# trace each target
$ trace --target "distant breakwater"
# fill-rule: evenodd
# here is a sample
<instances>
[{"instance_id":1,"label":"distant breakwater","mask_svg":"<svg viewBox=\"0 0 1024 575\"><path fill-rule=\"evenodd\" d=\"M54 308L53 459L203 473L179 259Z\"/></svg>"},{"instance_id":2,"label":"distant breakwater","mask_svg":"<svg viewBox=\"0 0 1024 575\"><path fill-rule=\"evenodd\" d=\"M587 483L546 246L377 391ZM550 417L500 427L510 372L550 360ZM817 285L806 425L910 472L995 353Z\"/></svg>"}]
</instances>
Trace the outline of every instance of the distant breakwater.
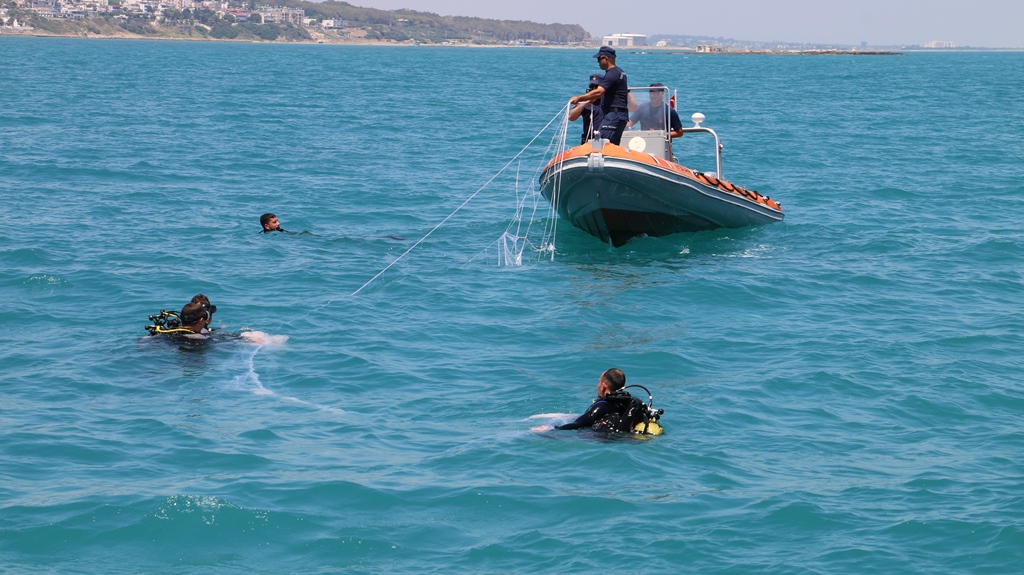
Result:
<instances>
[{"instance_id":1,"label":"distant breakwater","mask_svg":"<svg viewBox=\"0 0 1024 575\"><path fill-rule=\"evenodd\" d=\"M772 51L764 50L760 51L740 50L725 50L709 52L700 52L693 50L638 50L631 53L649 53L672 54L699 55L839 55L846 56L857 55L880 56L899 56L904 54L903 52L889 51L869 51L847 50L828 50Z\"/></svg>"}]
</instances>

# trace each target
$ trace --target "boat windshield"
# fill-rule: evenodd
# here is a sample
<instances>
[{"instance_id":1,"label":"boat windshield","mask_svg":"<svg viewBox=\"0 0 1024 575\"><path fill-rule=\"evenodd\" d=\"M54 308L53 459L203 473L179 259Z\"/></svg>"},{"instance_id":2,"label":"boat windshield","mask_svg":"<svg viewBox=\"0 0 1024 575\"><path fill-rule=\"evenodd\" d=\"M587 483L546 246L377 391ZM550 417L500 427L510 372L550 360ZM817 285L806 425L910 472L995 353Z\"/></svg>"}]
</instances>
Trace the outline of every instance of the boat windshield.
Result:
<instances>
[{"instance_id":1,"label":"boat windshield","mask_svg":"<svg viewBox=\"0 0 1024 575\"><path fill-rule=\"evenodd\" d=\"M647 87L631 87L629 98L630 121L622 137L622 144L634 151L647 153L671 160L672 158L670 142L670 113L668 88L658 85Z\"/></svg>"},{"instance_id":2,"label":"boat windshield","mask_svg":"<svg viewBox=\"0 0 1024 575\"><path fill-rule=\"evenodd\" d=\"M647 131L654 130L667 131L669 126L670 111L669 104L668 89L663 86L650 86L652 87L630 88L630 120L632 124L631 129Z\"/></svg>"}]
</instances>

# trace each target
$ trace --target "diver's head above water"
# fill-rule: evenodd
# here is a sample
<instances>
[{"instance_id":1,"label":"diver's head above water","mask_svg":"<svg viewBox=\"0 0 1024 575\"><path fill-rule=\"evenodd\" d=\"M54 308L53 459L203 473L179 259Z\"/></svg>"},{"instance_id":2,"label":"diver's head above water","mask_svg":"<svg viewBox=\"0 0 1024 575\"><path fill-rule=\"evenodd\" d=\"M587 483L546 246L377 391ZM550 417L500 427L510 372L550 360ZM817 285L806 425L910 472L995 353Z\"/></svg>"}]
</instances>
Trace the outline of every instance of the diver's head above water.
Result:
<instances>
[{"instance_id":1,"label":"diver's head above water","mask_svg":"<svg viewBox=\"0 0 1024 575\"><path fill-rule=\"evenodd\" d=\"M624 373L619 369L615 368L611 368L602 373L599 379L598 390L598 397L603 398L610 394L621 390L625 387L626 377Z\"/></svg>"},{"instance_id":2,"label":"diver's head above water","mask_svg":"<svg viewBox=\"0 0 1024 575\"><path fill-rule=\"evenodd\" d=\"M205 328L209 326L212 315L209 309L201 303L191 302L183 307L179 315L182 325L181 327L195 333L202 333Z\"/></svg>"}]
</instances>

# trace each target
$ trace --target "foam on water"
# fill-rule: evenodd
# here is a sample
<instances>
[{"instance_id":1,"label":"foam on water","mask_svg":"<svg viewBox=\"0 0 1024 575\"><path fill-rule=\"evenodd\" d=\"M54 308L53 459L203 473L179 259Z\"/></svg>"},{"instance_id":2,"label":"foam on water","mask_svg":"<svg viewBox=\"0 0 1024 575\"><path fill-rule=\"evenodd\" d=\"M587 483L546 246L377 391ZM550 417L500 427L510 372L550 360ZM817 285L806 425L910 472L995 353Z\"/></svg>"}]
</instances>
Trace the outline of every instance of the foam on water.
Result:
<instances>
[{"instance_id":1,"label":"foam on water","mask_svg":"<svg viewBox=\"0 0 1024 575\"><path fill-rule=\"evenodd\" d=\"M238 361L242 366L243 373L235 376L233 380L233 388L249 391L258 396L272 396L282 401L334 414L345 414L344 410L330 406L317 404L287 395L280 395L264 387L255 368L255 359L260 350L267 346L282 346L288 340L288 336L267 334L259 331L245 331L240 334L241 338L249 344L238 351Z\"/></svg>"},{"instance_id":2,"label":"foam on water","mask_svg":"<svg viewBox=\"0 0 1024 575\"><path fill-rule=\"evenodd\" d=\"M247 342L263 346L282 346L288 341L289 337L285 335L273 335L260 331L244 331L240 333L240 337Z\"/></svg>"},{"instance_id":3,"label":"foam on water","mask_svg":"<svg viewBox=\"0 0 1024 575\"><path fill-rule=\"evenodd\" d=\"M559 419L563 419L576 417L575 415L566 413L543 413L541 414L536 414L529 417L528 419L546 419L550 420Z\"/></svg>"}]
</instances>

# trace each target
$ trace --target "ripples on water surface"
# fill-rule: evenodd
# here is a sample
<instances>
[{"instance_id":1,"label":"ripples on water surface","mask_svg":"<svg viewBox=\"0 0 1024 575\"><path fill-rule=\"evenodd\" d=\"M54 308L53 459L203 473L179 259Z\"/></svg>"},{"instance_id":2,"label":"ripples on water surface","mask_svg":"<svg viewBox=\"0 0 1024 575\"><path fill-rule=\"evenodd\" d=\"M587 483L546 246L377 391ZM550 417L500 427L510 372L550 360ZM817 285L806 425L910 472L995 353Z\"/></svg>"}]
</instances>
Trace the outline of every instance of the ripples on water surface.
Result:
<instances>
[{"instance_id":1,"label":"ripples on water surface","mask_svg":"<svg viewBox=\"0 0 1024 575\"><path fill-rule=\"evenodd\" d=\"M582 86L594 63L588 51L345 47L2 38L0 77L0 256L2 393L0 463L0 564L9 573L449 573L684 572L705 573L1018 573L1024 570L1022 431L1022 195L1024 58L1021 54L910 54L900 57L708 57L625 53L619 61L635 85L659 80L679 89L681 116L702 110L725 143L725 176L781 201L788 217L774 226L637 240L616 251L563 224L554 260L532 257L521 267L498 267L494 241L510 222L516 201L510 170L360 294L350 295L438 224L520 150ZM583 434L534 434L535 414L577 414L587 406L601 371L615 365L653 391L668 433L650 441L607 441ZM179 307L198 291L211 296L226 331L250 328L289 339L269 346L237 342L191 351L141 339L148 314ZM689 135L676 149L693 168L710 170L708 143ZM259 237L258 215L276 211L286 229L309 233ZM530 175L542 158L529 152L515 168Z\"/></svg>"}]
</instances>

